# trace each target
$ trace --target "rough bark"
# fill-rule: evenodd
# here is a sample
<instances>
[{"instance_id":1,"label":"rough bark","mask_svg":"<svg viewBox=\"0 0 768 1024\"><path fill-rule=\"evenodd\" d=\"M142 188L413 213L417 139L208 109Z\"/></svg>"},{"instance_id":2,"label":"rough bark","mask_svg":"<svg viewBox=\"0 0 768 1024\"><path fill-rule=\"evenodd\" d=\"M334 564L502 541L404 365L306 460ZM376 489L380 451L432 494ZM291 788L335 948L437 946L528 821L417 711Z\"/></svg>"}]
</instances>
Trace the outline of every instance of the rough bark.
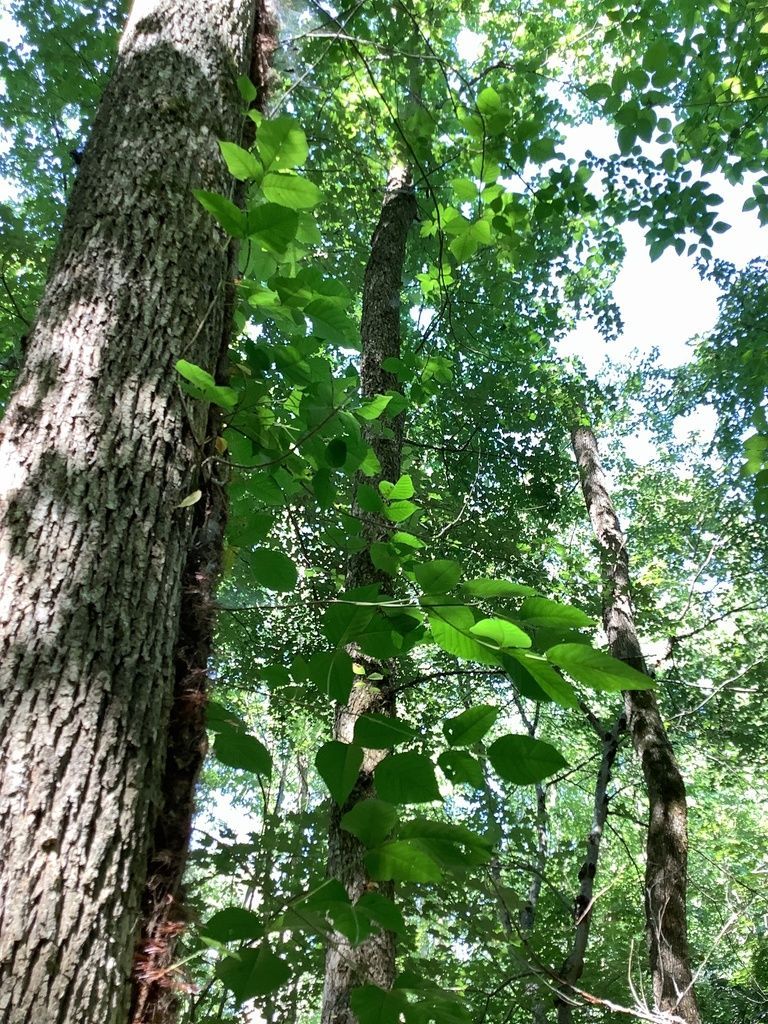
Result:
<instances>
[{"instance_id":1,"label":"rough bark","mask_svg":"<svg viewBox=\"0 0 768 1024\"><path fill-rule=\"evenodd\" d=\"M223 523L220 491L210 476L208 412L180 392L173 364L180 357L215 371L228 336L226 297L230 258L226 238L192 197L193 187L228 193L229 183L216 140L236 137L241 117L235 78L249 67L254 0L136 0L122 39L115 71L104 95L80 170L18 384L0 435L0 845L0 1019L6 1024L109 1024L127 1019L131 968L154 821L160 802L171 705L179 736L188 735L191 777L201 754L201 675L206 655L188 634L197 628L210 632L209 583L216 571L215 550ZM165 827L169 836L188 830L190 787L168 791ZM199 504L179 509L181 500L199 488ZM154 863L166 856L156 835ZM180 871L177 848L166 854ZM179 644L180 623L188 637Z\"/></svg>"},{"instance_id":2,"label":"rough bark","mask_svg":"<svg viewBox=\"0 0 768 1024\"><path fill-rule=\"evenodd\" d=\"M402 275L408 233L416 215L416 203L408 170L396 164L390 174L365 273L361 329L362 343L360 378L363 398L399 389L397 378L382 366L385 359L400 356L400 318ZM335 932L327 948L321 1024L355 1024L356 1019L349 1006L350 989L367 983L390 989L394 981L395 959L394 934L380 931L354 949L345 937ZM357 900L370 885L391 897L392 883L372 883L366 873L363 861L365 849L358 839L340 828L341 817L357 803L374 795L372 771L384 755L379 751L366 751L358 782L344 806L332 809L329 834L329 874L344 883L350 899ZM393 714L395 702L390 665L350 651L367 672L361 684L356 684L346 705L336 708L333 739L351 743L356 722L363 713ZM346 582L349 589L377 583L386 592L388 578L371 562L369 544L388 537L389 525L381 516L355 509L361 518L367 547L351 556ZM404 421L402 414L386 422L386 431L377 423L366 430L366 438L379 459L382 471L375 477L364 481L376 488L381 480L397 481L400 475ZM368 681L371 673L379 673L384 678Z\"/></svg>"},{"instance_id":3,"label":"rough bark","mask_svg":"<svg viewBox=\"0 0 768 1024\"><path fill-rule=\"evenodd\" d=\"M646 849L645 899L646 927L655 1005L660 1012L675 1014L690 1024L699 1024L700 1018L694 992L687 935L686 891L687 887L687 810L685 785L653 691L627 691L624 695L628 730L642 767L649 800L649 818ZM599 460L596 438L590 428L582 426L573 429L571 435L586 505L602 554L604 587L603 618L611 653L640 671L647 672L635 628L626 542L608 490L606 478Z\"/></svg>"},{"instance_id":4,"label":"rough bark","mask_svg":"<svg viewBox=\"0 0 768 1024\"><path fill-rule=\"evenodd\" d=\"M185 928L186 916L182 884L192 828L195 788L207 749L206 716L208 665L213 646L215 589L220 575L227 507L225 489L214 479L207 475L201 500L196 505L191 545L183 574L179 632L175 654L175 686L167 734L167 753L141 908L141 918L134 962L130 1019L133 1024L166 1024L177 1019L179 994L185 987L183 980L173 969L178 938ZM274 5L257 0L252 21L249 75L258 92L253 107L265 114L278 26ZM235 293L230 284L236 272L237 244L233 239L230 243L223 316L224 335L219 355L219 376L225 373L227 347L234 313ZM220 417L212 406L205 432L207 446L219 431ZM247 118L239 127L243 146L253 142L255 122ZM244 199L245 185L233 184L233 199L240 205Z\"/></svg>"},{"instance_id":5,"label":"rough bark","mask_svg":"<svg viewBox=\"0 0 768 1024\"><path fill-rule=\"evenodd\" d=\"M611 730L602 734L602 754L595 787L592 822L587 842L587 851L579 872L579 889L573 906L574 932L572 948L560 972L562 995L556 1000L558 1024L571 1024L573 1005L568 997L572 987L578 982L584 970L585 956L590 934L594 896L594 889L601 843L608 812L609 800L607 792L613 766L618 750L621 737L626 728L626 718L621 714Z\"/></svg>"}]
</instances>

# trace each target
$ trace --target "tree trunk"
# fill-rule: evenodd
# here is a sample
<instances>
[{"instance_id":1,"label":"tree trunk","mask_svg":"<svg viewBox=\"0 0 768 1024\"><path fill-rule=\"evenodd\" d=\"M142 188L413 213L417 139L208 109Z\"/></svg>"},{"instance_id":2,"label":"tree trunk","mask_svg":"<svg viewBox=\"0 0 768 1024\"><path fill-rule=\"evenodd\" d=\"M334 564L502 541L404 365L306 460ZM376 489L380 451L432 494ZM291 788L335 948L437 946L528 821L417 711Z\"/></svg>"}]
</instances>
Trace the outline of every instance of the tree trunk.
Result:
<instances>
[{"instance_id":1,"label":"tree trunk","mask_svg":"<svg viewBox=\"0 0 768 1024\"><path fill-rule=\"evenodd\" d=\"M645 902L646 924L655 1006L660 1012L676 1014L690 1024L699 1024L700 1018L694 992L687 936L686 892L687 884L687 810L685 785L652 691L629 691L624 694L628 728L643 770L649 801L649 820L646 850ZM587 509L602 553L604 589L603 620L612 654L640 671L647 672L634 623L626 542L609 494L605 475L599 460L596 438L590 428L579 426L572 430L571 437Z\"/></svg>"},{"instance_id":2,"label":"tree trunk","mask_svg":"<svg viewBox=\"0 0 768 1024\"><path fill-rule=\"evenodd\" d=\"M374 233L364 281L362 316L361 394L366 398L398 389L398 379L382 365L387 358L400 356L400 296L407 235L418 211L408 169L396 164L390 173L379 221ZM390 989L395 979L395 941L392 932L379 932L354 949L345 937L335 932L327 949L321 1024L354 1024L356 1019L349 1008L350 990L367 983ZM358 783L343 807L332 806L329 836L329 875L342 881L351 900L356 901L370 883L386 895L392 896L392 884L370 882L363 864L365 849L358 839L340 828L341 817L357 803L374 795L372 771L384 755L379 751L366 751ZM351 743L356 722L364 713L394 714L394 700L391 665L364 656L357 650L349 652L367 671L361 685L355 685L347 704L336 709L333 739ZM366 548L352 555L346 580L348 589L377 583L386 591L389 578L371 563L370 543L388 538L390 524L380 516L356 509L362 520ZM402 413L388 422L390 436L386 436L377 428L368 428L365 435L381 464L380 474L367 482L376 488L381 480L397 481L400 475L404 419ZM378 673L384 678L368 681L370 674Z\"/></svg>"},{"instance_id":3,"label":"tree trunk","mask_svg":"<svg viewBox=\"0 0 768 1024\"><path fill-rule=\"evenodd\" d=\"M622 713L611 730L603 733L598 722L594 722L603 744L602 754L595 787L592 824L587 842L587 851L579 873L579 891L574 901L573 913L575 931L571 950L560 972L562 983L562 995L556 999L558 1024L571 1024L573 1005L569 998L570 991L582 975L591 926L594 896L594 888L601 843L608 812L608 786L621 737L626 728L626 718Z\"/></svg>"},{"instance_id":4,"label":"tree trunk","mask_svg":"<svg viewBox=\"0 0 768 1024\"><path fill-rule=\"evenodd\" d=\"M110 1024L127 1019L131 968L154 821L161 802L168 728L175 687L174 732L185 741L180 786L167 785L165 819L155 836L153 872L167 860L166 876L176 880L183 865L191 803L191 788L204 747L202 686L211 624L210 596L223 524L223 493L210 472L211 423L204 405L183 397L173 365L180 357L217 372L231 330L227 299L231 254L227 240L191 195L194 187L230 193L230 181L218 152L217 139L237 137L241 117L236 77L247 70L254 22L254 0L136 0L82 163L16 392L9 405L0 437L0 751L0 845L0 1019L6 1024ZM165 879L159 891L172 900L177 882ZM196 489L203 493L193 507L178 507Z\"/></svg>"}]
</instances>

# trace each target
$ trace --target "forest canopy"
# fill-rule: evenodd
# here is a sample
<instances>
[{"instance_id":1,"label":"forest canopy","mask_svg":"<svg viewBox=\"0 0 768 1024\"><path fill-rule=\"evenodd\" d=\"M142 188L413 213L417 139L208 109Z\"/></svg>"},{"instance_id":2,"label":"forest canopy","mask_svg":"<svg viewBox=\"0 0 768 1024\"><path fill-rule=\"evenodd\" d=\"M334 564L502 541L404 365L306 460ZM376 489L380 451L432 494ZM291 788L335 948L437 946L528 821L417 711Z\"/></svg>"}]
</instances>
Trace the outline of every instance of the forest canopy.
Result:
<instances>
[{"instance_id":1,"label":"forest canopy","mask_svg":"<svg viewBox=\"0 0 768 1024\"><path fill-rule=\"evenodd\" d=\"M768 631L768 260L726 240L768 225L768 10L750 0L355 1L139 0L134 3L7 0L0 27L0 551L0 1022L76 1024L533 1024L635 1020L669 1024L753 1024L768 1020ZM630 352L622 302L628 264L678 272L718 306L704 330L699 309L642 294L661 332ZM685 358L669 357L672 333L685 331Z\"/></svg>"}]
</instances>

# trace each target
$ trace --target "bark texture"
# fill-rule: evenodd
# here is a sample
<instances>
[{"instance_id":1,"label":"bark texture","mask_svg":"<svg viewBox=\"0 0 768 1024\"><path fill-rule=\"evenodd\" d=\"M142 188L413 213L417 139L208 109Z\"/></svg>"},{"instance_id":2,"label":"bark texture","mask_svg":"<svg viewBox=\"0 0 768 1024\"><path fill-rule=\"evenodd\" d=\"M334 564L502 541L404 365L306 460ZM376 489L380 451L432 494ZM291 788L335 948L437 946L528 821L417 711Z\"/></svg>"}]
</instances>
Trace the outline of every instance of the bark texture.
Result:
<instances>
[{"instance_id":1,"label":"bark texture","mask_svg":"<svg viewBox=\"0 0 768 1024\"><path fill-rule=\"evenodd\" d=\"M398 165L391 170L365 273L362 312L361 394L366 398L398 389L398 379L381 365L389 357L399 357L402 274L408 233L418 211L408 170ZM349 1006L350 989L367 983L391 989L395 970L395 943L393 933L380 931L355 948L338 932L332 936L326 955L322 1024L355 1024L356 1019ZM333 806L329 834L329 875L342 881L351 900L355 901L370 887L375 887L385 895L392 896L392 883L373 883L367 876L363 861L365 848L356 837L340 828L341 817L357 803L374 795L372 772L385 753L367 750L357 784L343 807ZM363 713L394 714L395 704L390 665L361 655L360 651L349 651L367 672L361 684L356 684L346 705L336 708L333 739L351 743L356 722ZM386 593L388 577L374 566L370 557L370 543L387 539L391 525L379 515L355 509L361 518L366 547L351 557L346 582L349 589L377 583ZM400 475L404 420L402 414L382 424L377 422L366 428L365 436L380 461L381 471L375 478L364 481L377 488L381 480L396 482ZM384 678L368 681L371 673L379 673Z\"/></svg>"},{"instance_id":2,"label":"bark texture","mask_svg":"<svg viewBox=\"0 0 768 1024\"><path fill-rule=\"evenodd\" d=\"M254 0L136 0L84 157L18 384L0 433L0 835L0 1019L5 1024L114 1024L129 1014L131 968L154 820L160 805L168 726L173 702L177 735L188 739L184 771L194 778L201 755L202 665L206 655L189 637L179 645L179 629L211 631L207 598L184 603L181 595L208 594L223 519L220 493L206 468L211 438L207 409L181 395L173 365L181 357L215 372L228 338L227 285L230 263L227 240L192 196L192 188L230 191L216 139L237 137L241 112L235 78L249 67ZM184 860L174 845L192 810L187 782L166 797L167 854L156 832L153 862ZM199 488L199 504L179 509L181 500Z\"/></svg>"},{"instance_id":3,"label":"bark texture","mask_svg":"<svg viewBox=\"0 0 768 1024\"><path fill-rule=\"evenodd\" d=\"M690 1024L699 1024L700 1017L694 993L687 934L686 892L687 886L687 810L685 785L653 691L627 691L624 695L628 729L644 775L649 801L649 818L646 851L645 902L647 938L656 1010L677 1015ZM626 542L608 490L606 478L599 460L596 438L590 428L582 426L573 429L571 435L586 505L602 555L604 588L603 621L612 654L642 672L647 672L635 628Z\"/></svg>"},{"instance_id":4,"label":"bark texture","mask_svg":"<svg viewBox=\"0 0 768 1024\"><path fill-rule=\"evenodd\" d=\"M560 972L562 983L562 995L556 1000L558 1024L571 1024L573 1005L568 997L571 989L581 977L585 963L585 955L589 939L594 901L594 889L601 843L609 806L608 788L621 737L626 728L626 718L622 714L611 729L602 735L602 754L595 787L592 824L587 841L587 851L579 873L579 889L573 906L574 935L572 948Z\"/></svg>"}]
</instances>

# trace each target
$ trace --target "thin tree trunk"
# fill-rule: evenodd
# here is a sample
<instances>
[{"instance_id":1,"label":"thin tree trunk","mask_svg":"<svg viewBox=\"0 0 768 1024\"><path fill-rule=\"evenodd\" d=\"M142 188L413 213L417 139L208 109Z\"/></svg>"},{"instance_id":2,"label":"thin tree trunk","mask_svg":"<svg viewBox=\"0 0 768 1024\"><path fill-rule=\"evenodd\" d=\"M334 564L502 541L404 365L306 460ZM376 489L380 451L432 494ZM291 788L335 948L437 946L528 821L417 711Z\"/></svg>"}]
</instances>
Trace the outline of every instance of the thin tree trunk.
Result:
<instances>
[{"instance_id":1,"label":"thin tree trunk","mask_svg":"<svg viewBox=\"0 0 768 1024\"><path fill-rule=\"evenodd\" d=\"M169 769L179 773L179 785L166 783L166 819L154 837L153 873L165 858L170 866L157 891L172 901L183 864L194 780L204 744L202 684L211 625L210 599L224 518L222 491L210 472L211 424L205 407L182 396L173 364L182 357L216 373L228 340L227 292L231 257L226 238L192 197L192 188L231 191L216 139L237 137L241 104L234 79L248 69L255 0L137 0L123 36L114 74L104 95L80 170L19 382L3 423L0 441L0 849L0 1019L6 1024L117 1024L129 1012L131 967L155 818L161 805L168 727L173 703L174 731L190 748L173 747ZM196 489L202 496L192 508L178 505Z\"/></svg>"},{"instance_id":2,"label":"thin tree trunk","mask_svg":"<svg viewBox=\"0 0 768 1024\"><path fill-rule=\"evenodd\" d=\"M660 1011L677 1015L690 1024L699 1024L700 1018L694 992L687 935L686 893L687 883L687 810L685 785L652 691L629 691L624 694L628 728L643 770L649 801L645 889L646 930L652 975L655 1007ZM626 541L608 491L606 478L599 460L596 438L590 428L582 426L572 429L571 438L586 504L602 554L604 585L603 620L612 654L642 672L647 672L634 624Z\"/></svg>"},{"instance_id":3,"label":"thin tree trunk","mask_svg":"<svg viewBox=\"0 0 768 1024\"><path fill-rule=\"evenodd\" d=\"M390 173L379 221L374 233L364 281L362 317L361 393L366 398L398 389L398 379L382 365L386 359L400 356L400 297L407 236L417 212L409 171L397 164ZM380 931L354 949L345 937L335 932L327 950L321 1024L354 1024L355 1018L349 1007L350 990L367 982L388 989L394 982L395 944L393 933ZM374 795L372 771L383 756L380 751L366 751L358 782L344 806L332 809L329 836L329 874L344 883L351 900L357 900L370 882L363 864L364 848L357 838L340 828L341 817L357 803ZM365 668L367 677L375 673L382 677L355 686L347 704L336 709L334 739L351 743L355 724L360 715L373 712L394 714L395 702L390 666L353 651L354 657ZM388 577L372 564L369 544L388 538L389 525L380 515L358 511L363 521L363 534L368 546L351 557L347 578L349 589L374 583L389 588ZM381 480L396 482L400 475L404 419L402 413L388 422L389 437L375 427L365 434L381 465L380 473L368 482L375 488ZM376 884L385 895L392 895L392 883Z\"/></svg>"},{"instance_id":4,"label":"thin tree trunk","mask_svg":"<svg viewBox=\"0 0 768 1024\"><path fill-rule=\"evenodd\" d=\"M569 998L570 992L583 973L591 926L594 896L594 888L601 843L609 806L607 790L622 734L626 728L626 717L622 714L609 732L603 732L598 721L593 723L602 740L603 749L595 787L592 824L587 842L587 851L579 873L579 890L574 902L573 913L575 930L571 950L560 972L562 983L562 995L556 1000L558 1024L571 1024L573 1005Z\"/></svg>"}]
</instances>

